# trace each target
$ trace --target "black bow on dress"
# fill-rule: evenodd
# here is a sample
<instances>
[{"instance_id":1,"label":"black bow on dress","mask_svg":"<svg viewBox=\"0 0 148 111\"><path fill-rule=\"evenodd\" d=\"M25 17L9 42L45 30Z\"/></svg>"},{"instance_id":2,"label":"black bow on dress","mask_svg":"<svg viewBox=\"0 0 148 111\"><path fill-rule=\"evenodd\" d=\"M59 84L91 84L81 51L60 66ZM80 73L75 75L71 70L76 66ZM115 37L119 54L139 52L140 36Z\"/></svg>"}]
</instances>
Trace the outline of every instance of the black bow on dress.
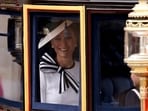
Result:
<instances>
[{"instance_id":1,"label":"black bow on dress","mask_svg":"<svg viewBox=\"0 0 148 111\"><path fill-rule=\"evenodd\" d=\"M79 83L73 79L69 72L65 71L64 68L63 68L57 64L55 60L47 53L45 53L41 58L40 63L40 67L41 71L43 69L47 69L45 70L49 69L59 73L60 75L59 89L59 93L61 93L65 91L70 87L72 87L75 92L78 93L79 87Z\"/></svg>"}]
</instances>

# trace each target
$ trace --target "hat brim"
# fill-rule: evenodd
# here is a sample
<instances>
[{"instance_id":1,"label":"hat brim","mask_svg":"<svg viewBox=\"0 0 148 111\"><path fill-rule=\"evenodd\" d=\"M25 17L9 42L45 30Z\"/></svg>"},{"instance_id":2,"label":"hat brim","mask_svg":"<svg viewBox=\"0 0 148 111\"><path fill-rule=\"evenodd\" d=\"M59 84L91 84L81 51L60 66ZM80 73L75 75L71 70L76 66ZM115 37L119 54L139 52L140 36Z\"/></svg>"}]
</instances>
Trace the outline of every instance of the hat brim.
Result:
<instances>
[{"instance_id":1,"label":"hat brim","mask_svg":"<svg viewBox=\"0 0 148 111\"><path fill-rule=\"evenodd\" d=\"M68 20L66 20L63 22L53 30L46 35L43 39L41 39L38 45L38 49L40 49L41 48L49 42L63 31L64 31L65 27L65 22L67 27L71 25L72 23L72 21Z\"/></svg>"}]
</instances>

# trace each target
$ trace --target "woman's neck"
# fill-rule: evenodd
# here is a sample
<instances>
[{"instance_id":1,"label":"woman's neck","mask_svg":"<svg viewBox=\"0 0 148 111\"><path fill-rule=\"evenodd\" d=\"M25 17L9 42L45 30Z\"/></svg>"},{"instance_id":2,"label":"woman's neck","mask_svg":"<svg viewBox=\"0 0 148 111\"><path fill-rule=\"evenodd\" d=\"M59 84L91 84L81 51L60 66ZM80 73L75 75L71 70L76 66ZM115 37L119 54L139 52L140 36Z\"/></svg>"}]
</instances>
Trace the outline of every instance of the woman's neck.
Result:
<instances>
[{"instance_id":1,"label":"woman's neck","mask_svg":"<svg viewBox=\"0 0 148 111\"><path fill-rule=\"evenodd\" d=\"M64 68L70 68L74 66L74 60L71 58L64 58L60 57L60 58L57 57L56 59L59 65Z\"/></svg>"}]
</instances>

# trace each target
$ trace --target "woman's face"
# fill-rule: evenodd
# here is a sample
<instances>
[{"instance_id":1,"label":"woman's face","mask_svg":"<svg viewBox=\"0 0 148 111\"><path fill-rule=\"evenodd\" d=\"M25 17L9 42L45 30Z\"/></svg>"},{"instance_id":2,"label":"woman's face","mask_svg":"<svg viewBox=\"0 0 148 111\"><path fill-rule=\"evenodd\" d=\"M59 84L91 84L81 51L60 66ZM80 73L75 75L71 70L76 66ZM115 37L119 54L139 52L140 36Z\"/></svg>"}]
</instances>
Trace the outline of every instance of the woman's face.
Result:
<instances>
[{"instance_id":1,"label":"woman's face","mask_svg":"<svg viewBox=\"0 0 148 111\"><path fill-rule=\"evenodd\" d=\"M62 32L56 37L51 41L52 49L53 47L58 57L71 58L73 57L73 53L77 45L77 42L74 32L70 30L68 30L69 32L65 38L65 34L64 31Z\"/></svg>"}]
</instances>

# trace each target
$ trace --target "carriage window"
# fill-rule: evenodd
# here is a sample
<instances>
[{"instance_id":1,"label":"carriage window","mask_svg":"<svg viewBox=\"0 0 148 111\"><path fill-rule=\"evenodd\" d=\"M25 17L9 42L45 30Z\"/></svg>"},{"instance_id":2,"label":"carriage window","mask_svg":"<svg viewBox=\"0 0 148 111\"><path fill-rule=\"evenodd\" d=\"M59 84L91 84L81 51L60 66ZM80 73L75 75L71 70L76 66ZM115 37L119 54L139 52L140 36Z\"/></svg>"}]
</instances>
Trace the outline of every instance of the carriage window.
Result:
<instances>
[{"instance_id":1,"label":"carriage window","mask_svg":"<svg viewBox=\"0 0 148 111\"><path fill-rule=\"evenodd\" d=\"M100 24L100 48L101 68L101 82L102 80L101 89L101 99L102 105L107 104L120 106L129 107L138 106L140 105L140 101L138 95L136 97L136 94L132 89L138 90L138 84L134 84L135 82L135 75L130 73L130 68L124 62L124 30L123 30L125 22L123 21L125 20L102 20L102 21Z\"/></svg>"},{"instance_id":2,"label":"carriage window","mask_svg":"<svg viewBox=\"0 0 148 111\"><path fill-rule=\"evenodd\" d=\"M135 108L139 109L140 105L138 79L140 79L130 72L131 69L127 65L124 61L124 29L126 17L126 15L121 15L115 14L109 15L111 14L92 14L92 33L91 35L93 39L92 42L93 51L92 56L92 68L93 76L92 80L93 90L92 94L94 95L93 100L95 103L93 107L97 109L99 108L97 107L106 108L111 107L122 108L120 107L129 108Z\"/></svg>"},{"instance_id":3,"label":"carriage window","mask_svg":"<svg viewBox=\"0 0 148 111\"><path fill-rule=\"evenodd\" d=\"M59 6L33 5L24 5L24 40L24 61L26 62L24 66L25 78L26 83L25 85L26 93L25 91L26 96L25 100L26 104L32 104L29 106L25 106L26 111L28 111L30 108L34 110L41 110L64 111L85 111L85 105L80 104L86 102L85 91L85 75L85 56L83 57L85 50L83 47L85 46L85 31L84 24L82 20L85 20L84 16L82 16L85 8L82 6L65 6L63 7Z\"/></svg>"}]
</instances>

